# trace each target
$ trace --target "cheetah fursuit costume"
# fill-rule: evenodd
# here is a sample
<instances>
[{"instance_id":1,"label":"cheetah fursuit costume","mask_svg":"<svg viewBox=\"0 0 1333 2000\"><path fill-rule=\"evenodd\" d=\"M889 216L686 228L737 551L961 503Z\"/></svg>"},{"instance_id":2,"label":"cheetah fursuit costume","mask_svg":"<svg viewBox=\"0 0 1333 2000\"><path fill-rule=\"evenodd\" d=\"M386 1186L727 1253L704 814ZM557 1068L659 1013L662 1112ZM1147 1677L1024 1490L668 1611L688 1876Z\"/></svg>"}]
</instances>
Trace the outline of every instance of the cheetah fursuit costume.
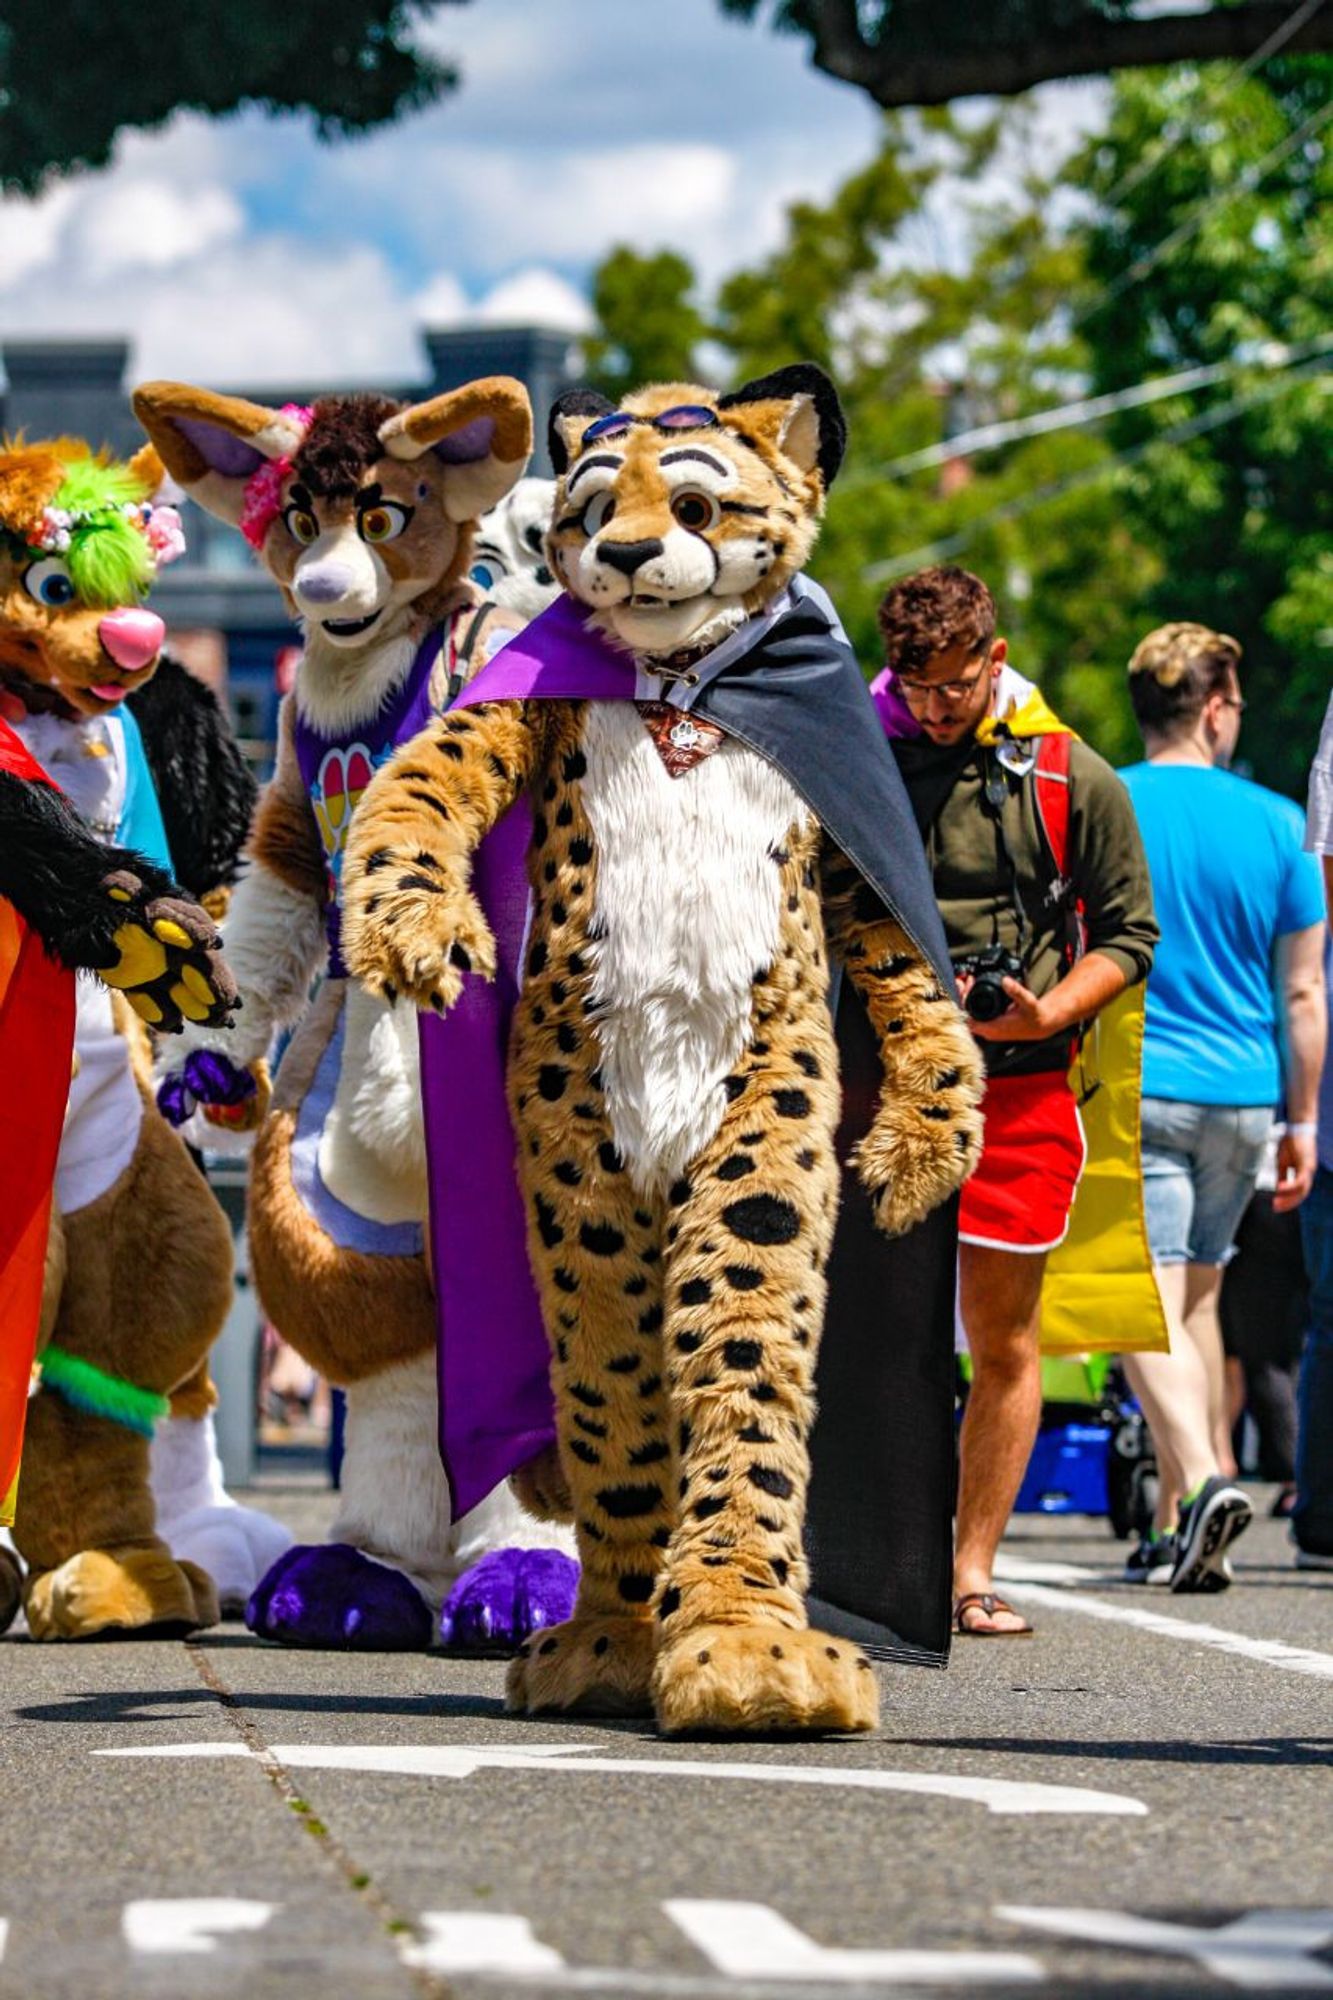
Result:
<instances>
[{"instance_id":1,"label":"cheetah fursuit costume","mask_svg":"<svg viewBox=\"0 0 1333 2000\"><path fill-rule=\"evenodd\" d=\"M435 1298L490 1327L509 1312L508 1273L427 1249L427 1163L421 1111L422 1071L431 1082L432 1030L408 1005L395 1007L349 983L341 957L339 881L348 827L373 770L444 705L468 665L522 621L489 613L467 577L476 519L514 486L531 450L531 408L519 382L494 377L410 407L379 395L333 395L306 409L273 410L183 384L151 383L135 392L134 407L174 476L200 505L241 530L305 627L303 657L280 721L277 769L258 810L249 858L224 929L245 1006L233 1037L191 1036L196 1048L252 1067L264 1096L263 1064L275 1027L297 1023L254 1145L248 1231L257 1292L280 1332L325 1376L348 1387L348 1444L331 1543L291 1549L258 1585L247 1614L252 1630L291 1645L375 1648L428 1646L444 1599L443 1637L505 1643L566 1614L575 1582L568 1533L526 1516L503 1481L471 1494L456 1523L437 1448ZM455 1168L461 1201L475 1193L465 1134ZM517 1210L512 1169L506 1166L506 1194Z\"/></svg>"},{"instance_id":2,"label":"cheetah fursuit costume","mask_svg":"<svg viewBox=\"0 0 1333 2000\"><path fill-rule=\"evenodd\" d=\"M468 883L473 850L524 793L531 810L531 924L508 1070L533 1261L550 1338L559 1450L522 1477L529 1499L575 1518L583 1576L572 1619L520 1649L507 1689L515 1710L654 1710L664 1730L869 1729L878 1715L873 1675L858 1647L807 1626L804 1525L815 1368L838 1195L839 1064L827 994L834 951L863 997L884 1067L881 1100L856 1165L881 1229L902 1232L953 1193L979 1149L979 1065L964 1021L943 982L947 963L922 858L855 663L799 577L844 442L840 406L821 371L801 365L719 398L694 386L652 387L616 410L584 391L559 399L550 424L558 487L548 551L567 594L482 671L461 711L418 736L372 783L352 829L344 879L346 957L357 977L439 1010L457 1001L466 971L493 972L496 942Z\"/></svg>"}]
</instances>

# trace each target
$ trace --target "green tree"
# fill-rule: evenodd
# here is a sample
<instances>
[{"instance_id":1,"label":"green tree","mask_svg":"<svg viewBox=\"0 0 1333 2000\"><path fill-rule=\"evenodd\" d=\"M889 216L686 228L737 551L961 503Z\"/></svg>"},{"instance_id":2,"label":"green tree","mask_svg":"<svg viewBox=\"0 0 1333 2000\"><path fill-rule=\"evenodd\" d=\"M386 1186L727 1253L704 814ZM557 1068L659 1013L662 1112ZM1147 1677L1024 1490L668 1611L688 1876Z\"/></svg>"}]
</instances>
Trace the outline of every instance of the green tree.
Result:
<instances>
[{"instance_id":1,"label":"green tree","mask_svg":"<svg viewBox=\"0 0 1333 2000\"><path fill-rule=\"evenodd\" d=\"M1333 254L1327 225L1333 169L1321 132L1329 110L1333 63L1322 61L1275 65L1265 77L1231 78L1220 96L1216 71L1120 78L1107 131L1071 166L1071 175L1098 197L1119 190L1086 234L1089 291L1079 332L1089 351L1093 388L1111 391L1162 371L1223 360L1233 365L1227 381L1187 400L1121 414L1109 429L1115 447L1135 457L1120 486L1127 524L1162 557L1162 574L1138 607L1143 624L1189 616L1233 633L1245 648L1244 680L1250 701L1241 748L1264 780L1299 794L1333 674L1333 501L1328 448L1333 352ZM1152 161L1164 129L1174 135L1153 169L1136 181L1138 163Z\"/></svg>"},{"instance_id":2,"label":"green tree","mask_svg":"<svg viewBox=\"0 0 1333 2000\"><path fill-rule=\"evenodd\" d=\"M431 101L456 86L456 71L424 55L411 39L414 23L440 5L463 0L220 0L63 0L0 0L0 186L31 195L53 174L105 165L119 129L157 126L180 107L220 115L254 102L273 112L309 112L324 138L354 134Z\"/></svg>"},{"instance_id":3,"label":"green tree","mask_svg":"<svg viewBox=\"0 0 1333 2000\"><path fill-rule=\"evenodd\" d=\"M1131 0L970 0L943 13L937 0L718 0L723 12L806 37L814 65L833 77L859 87L885 108L932 105L975 94L1015 94L1046 80L1181 62L1245 61L1275 41L1291 54L1333 50L1333 11L1312 0L1297 8L1290 0L1219 0L1198 9L1143 10Z\"/></svg>"},{"instance_id":4,"label":"green tree","mask_svg":"<svg viewBox=\"0 0 1333 2000\"><path fill-rule=\"evenodd\" d=\"M697 368L696 351L708 333L707 323L695 300L696 276L686 259L668 250L644 255L626 246L616 246L593 274L592 300L598 331L581 344L588 381L614 400L638 383L693 378Z\"/></svg>"}]
</instances>

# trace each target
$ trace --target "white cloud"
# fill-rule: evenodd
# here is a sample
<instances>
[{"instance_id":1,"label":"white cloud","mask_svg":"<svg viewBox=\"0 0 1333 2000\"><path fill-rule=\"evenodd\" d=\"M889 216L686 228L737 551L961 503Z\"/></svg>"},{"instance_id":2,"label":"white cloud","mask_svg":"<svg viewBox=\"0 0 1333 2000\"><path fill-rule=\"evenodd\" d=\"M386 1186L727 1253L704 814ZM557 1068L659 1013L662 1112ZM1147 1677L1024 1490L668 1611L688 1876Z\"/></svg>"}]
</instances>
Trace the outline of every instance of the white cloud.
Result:
<instances>
[{"instance_id":1,"label":"white cloud","mask_svg":"<svg viewBox=\"0 0 1333 2000\"><path fill-rule=\"evenodd\" d=\"M494 287L477 305L472 316L479 321L494 324L533 324L577 334L591 331L593 316L586 296L557 273L537 266L531 266L517 272Z\"/></svg>"},{"instance_id":2,"label":"white cloud","mask_svg":"<svg viewBox=\"0 0 1333 2000\"><path fill-rule=\"evenodd\" d=\"M166 180L144 176L92 185L70 213L66 247L71 263L90 280L143 268L162 270L188 262L242 235L246 224L245 210L228 188L215 184L183 189Z\"/></svg>"},{"instance_id":3,"label":"white cloud","mask_svg":"<svg viewBox=\"0 0 1333 2000\"><path fill-rule=\"evenodd\" d=\"M411 303L411 311L422 325L437 327L454 325L464 320L469 315L470 305L467 295L457 277L450 271L440 271L435 274L424 288L416 294Z\"/></svg>"}]
</instances>

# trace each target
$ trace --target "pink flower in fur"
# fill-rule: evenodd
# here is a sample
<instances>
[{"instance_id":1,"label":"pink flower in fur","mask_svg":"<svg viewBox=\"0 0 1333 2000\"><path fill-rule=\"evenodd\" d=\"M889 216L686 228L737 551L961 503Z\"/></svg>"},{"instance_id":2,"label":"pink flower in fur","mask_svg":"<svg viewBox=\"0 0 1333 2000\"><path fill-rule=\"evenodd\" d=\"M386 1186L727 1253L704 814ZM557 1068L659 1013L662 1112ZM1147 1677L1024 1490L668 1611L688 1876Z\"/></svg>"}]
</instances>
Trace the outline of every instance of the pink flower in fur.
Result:
<instances>
[{"instance_id":1,"label":"pink flower in fur","mask_svg":"<svg viewBox=\"0 0 1333 2000\"><path fill-rule=\"evenodd\" d=\"M186 542L180 515L176 508L168 505L158 505L151 508L144 523L144 532L157 567L166 566L186 553Z\"/></svg>"},{"instance_id":2,"label":"pink flower in fur","mask_svg":"<svg viewBox=\"0 0 1333 2000\"><path fill-rule=\"evenodd\" d=\"M246 483L239 527L246 541L257 551L261 549L269 529L280 508L281 488L291 468L293 454L285 454L260 466ZM281 414L297 421L303 430L308 428L312 415L311 407L288 404L283 406Z\"/></svg>"}]
</instances>

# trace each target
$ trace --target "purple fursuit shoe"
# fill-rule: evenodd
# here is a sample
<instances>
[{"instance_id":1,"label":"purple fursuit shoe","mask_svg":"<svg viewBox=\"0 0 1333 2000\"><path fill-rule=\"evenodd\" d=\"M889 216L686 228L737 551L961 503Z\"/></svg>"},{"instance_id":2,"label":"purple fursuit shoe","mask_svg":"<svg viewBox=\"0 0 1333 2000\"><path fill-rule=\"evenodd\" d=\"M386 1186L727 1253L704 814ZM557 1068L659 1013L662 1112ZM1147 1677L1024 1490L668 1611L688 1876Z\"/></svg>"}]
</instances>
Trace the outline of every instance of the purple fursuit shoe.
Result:
<instances>
[{"instance_id":1,"label":"purple fursuit shoe","mask_svg":"<svg viewBox=\"0 0 1333 2000\"><path fill-rule=\"evenodd\" d=\"M537 1629L565 1621L572 1615L580 1568L574 1559L556 1550L508 1548L485 1555L460 1577L442 1607L439 1626L440 1643L448 1648L510 1653Z\"/></svg>"},{"instance_id":2,"label":"purple fursuit shoe","mask_svg":"<svg viewBox=\"0 0 1333 2000\"><path fill-rule=\"evenodd\" d=\"M285 1645L332 1650L426 1650L432 1642L430 1607L407 1578L346 1544L291 1547L273 1564L249 1598L244 1623L256 1635Z\"/></svg>"}]
</instances>

